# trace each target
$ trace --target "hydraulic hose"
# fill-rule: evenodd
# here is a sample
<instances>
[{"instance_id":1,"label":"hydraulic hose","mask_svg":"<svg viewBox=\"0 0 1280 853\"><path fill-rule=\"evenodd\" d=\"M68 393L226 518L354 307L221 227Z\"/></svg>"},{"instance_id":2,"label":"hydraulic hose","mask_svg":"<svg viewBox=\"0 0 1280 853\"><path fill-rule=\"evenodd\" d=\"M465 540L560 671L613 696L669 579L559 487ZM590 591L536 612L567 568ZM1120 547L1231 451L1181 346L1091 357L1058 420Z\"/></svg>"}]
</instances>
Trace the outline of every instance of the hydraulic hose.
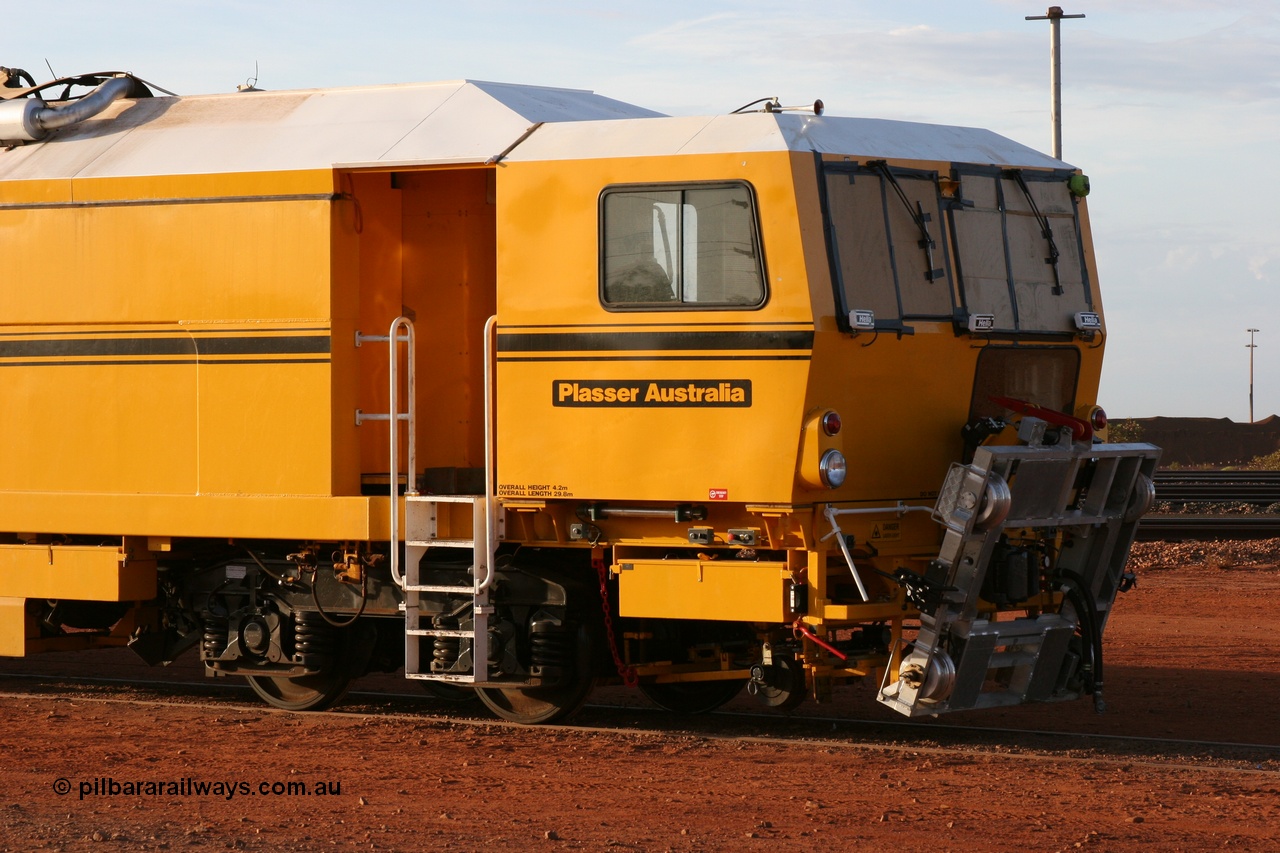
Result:
<instances>
[{"instance_id":1,"label":"hydraulic hose","mask_svg":"<svg viewBox=\"0 0 1280 853\"><path fill-rule=\"evenodd\" d=\"M1074 570L1059 570L1058 574L1061 580L1068 599L1076 610L1080 620L1081 635L1088 649L1092 673L1091 682L1091 691L1094 696L1095 710L1099 713L1105 712L1105 702L1102 697L1103 679L1103 660L1100 619L1092 596L1088 593L1086 581Z\"/></svg>"},{"instance_id":2,"label":"hydraulic hose","mask_svg":"<svg viewBox=\"0 0 1280 853\"><path fill-rule=\"evenodd\" d=\"M810 630L804 624L797 620L793 627L796 637L802 636L810 640L842 661L847 661L848 656L841 652L833 646L823 640Z\"/></svg>"}]
</instances>

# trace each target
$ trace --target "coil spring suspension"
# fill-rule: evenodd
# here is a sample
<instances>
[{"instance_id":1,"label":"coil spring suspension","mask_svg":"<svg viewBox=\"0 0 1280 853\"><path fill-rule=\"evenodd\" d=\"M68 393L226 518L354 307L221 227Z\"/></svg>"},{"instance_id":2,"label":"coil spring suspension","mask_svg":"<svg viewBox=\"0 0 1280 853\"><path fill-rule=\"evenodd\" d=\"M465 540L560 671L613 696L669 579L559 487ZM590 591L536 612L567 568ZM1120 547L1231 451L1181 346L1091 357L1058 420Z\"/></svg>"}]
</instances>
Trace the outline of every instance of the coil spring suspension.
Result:
<instances>
[{"instance_id":1,"label":"coil spring suspension","mask_svg":"<svg viewBox=\"0 0 1280 853\"><path fill-rule=\"evenodd\" d=\"M549 619L540 619L530 624L531 674L548 679L559 678L572 664L571 636L564 626Z\"/></svg>"},{"instance_id":2,"label":"coil spring suspension","mask_svg":"<svg viewBox=\"0 0 1280 853\"><path fill-rule=\"evenodd\" d=\"M455 665L460 657L461 649L461 637L434 637L431 670L435 672L449 672ZM439 614L432 619L433 627L442 630L460 630L460 619L452 614Z\"/></svg>"},{"instance_id":3,"label":"coil spring suspension","mask_svg":"<svg viewBox=\"0 0 1280 853\"><path fill-rule=\"evenodd\" d=\"M227 616L205 613L202 617L203 626L201 648L201 658L208 660L217 660L229 645L229 621Z\"/></svg>"},{"instance_id":4,"label":"coil spring suspension","mask_svg":"<svg viewBox=\"0 0 1280 853\"><path fill-rule=\"evenodd\" d=\"M294 644L296 655L333 655L336 650L336 640L333 629L327 624L320 612L296 610L293 612L294 630Z\"/></svg>"}]
</instances>

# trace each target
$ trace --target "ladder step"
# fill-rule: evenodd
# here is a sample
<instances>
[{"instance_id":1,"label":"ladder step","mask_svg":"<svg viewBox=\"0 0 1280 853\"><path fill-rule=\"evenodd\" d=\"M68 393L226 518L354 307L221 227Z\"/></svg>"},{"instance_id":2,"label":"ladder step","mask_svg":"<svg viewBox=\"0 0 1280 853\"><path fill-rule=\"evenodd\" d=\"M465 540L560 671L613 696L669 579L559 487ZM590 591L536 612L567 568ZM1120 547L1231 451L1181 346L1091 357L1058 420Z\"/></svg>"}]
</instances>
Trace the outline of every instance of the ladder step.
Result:
<instances>
[{"instance_id":1,"label":"ladder step","mask_svg":"<svg viewBox=\"0 0 1280 853\"><path fill-rule=\"evenodd\" d=\"M437 503L474 503L484 500L483 495L466 495L438 494L428 495L420 494L407 497L406 500L412 503L424 503L428 504Z\"/></svg>"},{"instance_id":2,"label":"ladder step","mask_svg":"<svg viewBox=\"0 0 1280 853\"><path fill-rule=\"evenodd\" d=\"M406 673L405 677L409 679L424 680L452 683L462 683L467 684L476 682L474 675L445 675L429 673Z\"/></svg>"},{"instance_id":3,"label":"ladder step","mask_svg":"<svg viewBox=\"0 0 1280 853\"><path fill-rule=\"evenodd\" d=\"M470 585L466 586L431 585L407 585L403 588L407 591L420 592L471 594L474 592L474 587Z\"/></svg>"},{"instance_id":4,"label":"ladder step","mask_svg":"<svg viewBox=\"0 0 1280 853\"><path fill-rule=\"evenodd\" d=\"M408 541L406 544L411 547L450 547L474 549L475 545L475 541L471 539L426 539L424 540L414 539Z\"/></svg>"},{"instance_id":5,"label":"ladder step","mask_svg":"<svg viewBox=\"0 0 1280 853\"><path fill-rule=\"evenodd\" d=\"M474 632L465 630L439 629L417 629L411 628L406 630L406 634L412 636L451 637L474 639Z\"/></svg>"}]
</instances>

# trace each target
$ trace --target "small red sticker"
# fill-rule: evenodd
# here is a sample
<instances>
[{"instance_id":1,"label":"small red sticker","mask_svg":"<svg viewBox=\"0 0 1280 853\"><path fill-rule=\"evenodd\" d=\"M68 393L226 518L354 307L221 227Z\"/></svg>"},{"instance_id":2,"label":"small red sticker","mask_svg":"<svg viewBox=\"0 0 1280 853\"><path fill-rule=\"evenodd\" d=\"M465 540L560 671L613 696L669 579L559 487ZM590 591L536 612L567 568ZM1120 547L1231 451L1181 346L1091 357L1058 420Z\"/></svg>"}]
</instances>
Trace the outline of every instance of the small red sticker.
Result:
<instances>
[{"instance_id":1,"label":"small red sticker","mask_svg":"<svg viewBox=\"0 0 1280 853\"><path fill-rule=\"evenodd\" d=\"M724 501L728 500L728 489L717 489L713 488L709 490L709 495L707 499L717 501Z\"/></svg>"}]
</instances>

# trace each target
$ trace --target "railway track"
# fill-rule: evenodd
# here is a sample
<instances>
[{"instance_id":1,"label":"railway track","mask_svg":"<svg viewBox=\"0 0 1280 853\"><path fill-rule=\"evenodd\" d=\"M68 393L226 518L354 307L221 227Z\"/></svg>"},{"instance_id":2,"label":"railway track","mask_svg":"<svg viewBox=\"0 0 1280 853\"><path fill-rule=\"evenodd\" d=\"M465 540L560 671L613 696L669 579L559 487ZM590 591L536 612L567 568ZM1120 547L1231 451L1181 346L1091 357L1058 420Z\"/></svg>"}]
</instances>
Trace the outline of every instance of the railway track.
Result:
<instances>
[{"instance_id":1,"label":"railway track","mask_svg":"<svg viewBox=\"0 0 1280 853\"><path fill-rule=\"evenodd\" d=\"M862 749L936 756L976 755L1039 762L1140 765L1168 770L1280 775L1280 745L1165 737L960 725L920 721L841 718L727 710L691 717L677 716L651 708L607 701L589 703L572 723L538 726L539 731L596 735L657 735L771 745L814 744L843 749ZM267 707L252 699L248 687L183 681L139 681L85 676L50 676L0 673L0 703L57 697L79 702L161 709L168 707L289 715L295 713ZM341 722L352 718L524 731L529 728L418 694L353 691L344 707L317 716Z\"/></svg>"}]
</instances>

